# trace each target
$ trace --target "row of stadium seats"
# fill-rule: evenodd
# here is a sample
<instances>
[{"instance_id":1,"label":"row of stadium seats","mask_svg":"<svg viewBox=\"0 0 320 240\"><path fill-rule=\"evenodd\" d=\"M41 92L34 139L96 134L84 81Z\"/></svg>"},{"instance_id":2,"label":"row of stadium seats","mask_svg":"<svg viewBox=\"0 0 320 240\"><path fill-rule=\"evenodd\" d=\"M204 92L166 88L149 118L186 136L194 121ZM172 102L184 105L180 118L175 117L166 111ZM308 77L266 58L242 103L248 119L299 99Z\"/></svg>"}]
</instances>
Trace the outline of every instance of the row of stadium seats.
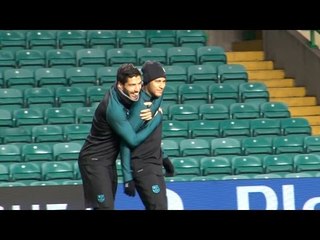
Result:
<instances>
[{"instance_id":1,"label":"row of stadium seats","mask_svg":"<svg viewBox=\"0 0 320 240\"><path fill-rule=\"evenodd\" d=\"M95 48L90 48L80 49L75 52L71 50L64 49L40 50L19 50L15 52L7 50L0 50L0 61L1 69L10 68L29 68L33 69L41 67L60 67L64 68L69 67L76 67L88 66L94 68L105 66L118 66L123 63L132 63L136 65L142 65L147 60L155 60L160 62L164 65L179 65L186 66L198 64L211 65L216 67L222 64L226 64L226 55L223 49L217 46L207 46L203 47L200 47L195 50L187 47L173 47L169 48L165 51L159 48L141 48L136 50L128 48L113 48L106 50Z\"/></svg>"},{"instance_id":2,"label":"row of stadium seats","mask_svg":"<svg viewBox=\"0 0 320 240\"><path fill-rule=\"evenodd\" d=\"M64 48L74 49L90 47L91 48L104 48L104 49L120 47L158 47L165 48L177 46L181 46L196 47L206 45L207 37L203 30L29 30L25 31L21 30L12 30L8 31L0 30L0 45L2 49L41 49Z\"/></svg>"}]
</instances>

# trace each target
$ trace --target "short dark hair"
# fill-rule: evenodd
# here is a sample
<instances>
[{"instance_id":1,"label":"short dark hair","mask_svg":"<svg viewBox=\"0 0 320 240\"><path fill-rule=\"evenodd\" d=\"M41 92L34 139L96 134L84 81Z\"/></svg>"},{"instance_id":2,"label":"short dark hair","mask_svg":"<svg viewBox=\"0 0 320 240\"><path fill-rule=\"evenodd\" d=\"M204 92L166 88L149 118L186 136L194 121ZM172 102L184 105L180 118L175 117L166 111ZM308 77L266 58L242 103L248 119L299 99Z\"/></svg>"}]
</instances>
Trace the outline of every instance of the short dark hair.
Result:
<instances>
[{"instance_id":1,"label":"short dark hair","mask_svg":"<svg viewBox=\"0 0 320 240\"><path fill-rule=\"evenodd\" d=\"M141 73L138 68L136 68L133 64L129 63L130 64L126 63L127 64L123 64L118 68L117 75L117 81L121 83L121 84L125 84L128 80L128 78L131 78L137 76L141 76Z\"/></svg>"}]
</instances>

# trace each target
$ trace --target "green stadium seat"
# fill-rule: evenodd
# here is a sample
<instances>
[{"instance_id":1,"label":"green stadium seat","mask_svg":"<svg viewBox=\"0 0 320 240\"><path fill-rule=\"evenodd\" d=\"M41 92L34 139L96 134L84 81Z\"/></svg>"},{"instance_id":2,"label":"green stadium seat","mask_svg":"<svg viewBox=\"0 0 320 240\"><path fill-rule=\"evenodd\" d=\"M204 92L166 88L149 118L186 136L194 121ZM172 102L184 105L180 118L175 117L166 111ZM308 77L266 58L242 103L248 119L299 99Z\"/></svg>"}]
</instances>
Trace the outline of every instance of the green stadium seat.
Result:
<instances>
[{"instance_id":1,"label":"green stadium seat","mask_svg":"<svg viewBox=\"0 0 320 240\"><path fill-rule=\"evenodd\" d=\"M199 118L198 110L196 106L189 104L174 104L170 106L169 107L169 119L172 120L187 121L198 120Z\"/></svg>"},{"instance_id":2,"label":"green stadium seat","mask_svg":"<svg viewBox=\"0 0 320 240\"><path fill-rule=\"evenodd\" d=\"M286 178L303 178L312 177L314 176L310 173L306 172L300 172L298 173L289 173L284 176Z\"/></svg>"},{"instance_id":3,"label":"green stadium seat","mask_svg":"<svg viewBox=\"0 0 320 240\"><path fill-rule=\"evenodd\" d=\"M225 155L241 155L242 153L241 143L240 140L232 138L216 138L211 141L211 154L212 156Z\"/></svg>"},{"instance_id":4,"label":"green stadium seat","mask_svg":"<svg viewBox=\"0 0 320 240\"><path fill-rule=\"evenodd\" d=\"M124 63L129 63L136 64L137 60L136 59L136 51L130 48L114 48L112 49L108 49L107 52L106 57L107 55L107 64L105 65L118 67Z\"/></svg>"},{"instance_id":5,"label":"green stadium seat","mask_svg":"<svg viewBox=\"0 0 320 240\"><path fill-rule=\"evenodd\" d=\"M32 142L31 131L31 130L25 127L19 127L15 128L8 128L0 129L0 130L2 133L1 134L3 137L3 143L12 143L21 142L25 142L29 143Z\"/></svg>"},{"instance_id":6,"label":"green stadium seat","mask_svg":"<svg viewBox=\"0 0 320 240\"><path fill-rule=\"evenodd\" d=\"M26 37L24 32L17 30L10 30L4 31L6 30L1 30L0 33L0 41L1 49L8 50L14 52L18 50L24 49L27 47L26 44Z\"/></svg>"},{"instance_id":7,"label":"green stadium seat","mask_svg":"<svg viewBox=\"0 0 320 240\"><path fill-rule=\"evenodd\" d=\"M86 31L80 30L58 30L57 33L57 38L58 48L63 49L69 49L75 51L88 47L87 46Z\"/></svg>"},{"instance_id":8,"label":"green stadium seat","mask_svg":"<svg viewBox=\"0 0 320 240\"><path fill-rule=\"evenodd\" d=\"M171 104L175 104L179 103L179 96L177 90L177 88L173 86L169 85L166 85L163 95L163 100L165 103L170 105Z\"/></svg>"},{"instance_id":9,"label":"green stadium seat","mask_svg":"<svg viewBox=\"0 0 320 240\"><path fill-rule=\"evenodd\" d=\"M91 48L99 48L105 50L118 47L117 46L116 31L114 30L88 30L87 33L87 39L88 47Z\"/></svg>"},{"instance_id":10,"label":"green stadium seat","mask_svg":"<svg viewBox=\"0 0 320 240\"><path fill-rule=\"evenodd\" d=\"M187 71L188 77L188 83L195 83L208 86L209 85L214 83L218 83L218 78L217 71L216 67L209 65L193 65L189 66Z\"/></svg>"},{"instance_id":11,"label":"green stadium seat","mask_svg":"<svg viewBox=\"0 0 320 240\"><path fill-rule=\"evenodd\" d=\"M72 141L81 140L85 140L87 136L90 132L91 126L90 124L68 124L64 126L64 133L66 141Z\"/></svg>"},{"instance_id":12,"label":"green stadium seat","mask_svg":"<svg viewBox=\"0 0 320 240\"><path fill-rule=\"evenodd\" d=\"M2 183L4 181L10 181L10 177L9 170L8 166L6 164L0 163L0 183Z\"/></svg>"},{"instance_id":13,"label":"green stadium seat","mask_svg":"<svg viewBox=\"0 0 320 240\"><path fill-rule=\"evenodd\" d=\"M233 103L229 105L230 110L229 110L231 118L236 119L255 119L260 117L260 112L259 105L258 105L253 102L249 103Z\"/></svg>"},{"instance_id":14,"label":"green stadium seat","mask_svg":"<svg viewBox=\"0 0 320 240\"><path fill-rule=\"evenodd\" d=\"M94 69L86 67L71 67L73 68L68 68L65 73L68 84L73 87L86 87L94 85L98 84L97 83L95 71Z\"/></svg>"},{"instance_id":15,"label":"green stadium seat","mask_svg":"<svg viewBox=\"0 0 320 240\"><path fill-rule=\"evenodd\" d=\"M281 154L286 153L288 154L293 153L295 154L304 152L304 136L288 135L286 136L282 136L274 137L273 142L273 143L275 154Z\"/></svg>"},{"instance_id":16,"label":"green stadium seat","mask_svg":"<svg viewBox=\"0 0 320 240\"><path fill-rule=\"evenodd\" d=\"M54 181L34 181L30 183L29 186L55 186L60 185L58 182Z\"/></svg>"},{"instance_id":17,"label":"green stadium seat","mask_svg":"<svg viewBox=\"0 0 320 240\"><path fill-rule=\"evenodd\" d=\"M220 65L217 67L217 71L219 78L220 83L226 83L230 84L239 85L243 83L248 82L248 74L244 66L240 64L222 64L224 65Z\"/></svg>"},{"instance_id":18,"label":"green stadium seat","mask_svg":"<svg viewBox=\"0 0 320 240\"><path fill-rule=\"evenodd\" d=\"M183 175L190 176L197 176L201 175L199 161L194 158L190 157L181 157L177 158L172 158L171 160L175 168L175 175L178 176L185 176Z\"/></svg>"},{"instance_id":19,"label":"green stadium seat","mask_svg":"<svg viewBox=\"0 0 320 240\"><path fill-rule=\"evenodd\" d=\"M18 162L22 161L21 156L21 151L19 146L15 144L3 144L5 145L0 145L0 161L1 163L8 162Z\"/></svg>"},{"instance_id":20,"label":"green stadium seat","mask_svg":"<svg viewBox=\"0 0 320 240\"><path fill-rule=\"evenodd\" d=\"M56 31L52 30L32 30L26 33L26 35L27 45L29 49L34 49L45 50L53 49L57 48L56 41Z\"/></svg>"},{"instance_id":21,"label":"green stadium seat","mask_svg":"<svg viewBox=\"0 0 320 240\"><path fill-rule=\"evenodd\" d=\"M33 143L29 144L26 144L22 146L22 151L21 149L23 161L27 162L28 161L52 161L53 159L53 152L52 145L47 143Z\"/></svg>"},{"instance_id":22,"label":"green stadium seat","mask_svg":"<svg viewBox=\"0 0 320 240\"><path fill-rule=\"evenodd\" d=\"M231 84L227 84L223 83L224 84L211 84L208 89L209 99L210 103L219 103L229 106L230 104L238 102L238 90L235 86Z\"/></svg>"},{"instance_id":23,"label":"green stadium seat","mask_svg":"<svg viewBox=\"0 0 320 240\"><path fill-rule=\"evenodd\" d=\"M18 50L16 53L16 64L18 68L25 68L36 69L42 67L46 67L46 58L43 51L38 50L29 49L27 50Z\"/></svg>"},{"instance_id":24,"label":"green stadium seat","mask_svg":"<svg viewBox=\"0 0 320 240\"><path fill-rule=\"evenodd\" d=\"M116 79L118 67L102 67L97 69L97 77L98 81L103 87L110 88L116 81Z\"/></svg>"},{"instance_id":25,"label":"green stadium seat","mask_svg":"<svg viewBox=\"0 0 320 240\"><path fill-rule=\"evenodd\" d=\"M177 30L176 34L177 46L189 47L195 49L196 51L198 47L201 47L206 45L207 41L207 37L206 33L202 30Z\"/></svg>"},{"instance_id":26,"label":"green stadium seat","mask_svg":"<svg viewBox=\"0 0 320 240\"><path fill-rule=\"evenodd\" d=\"M75 115L76 119L76 123L79 124L88 124L92 123L93 118L96 108L92 107L78 107L76 110Z\"/></svg>"},{"instance_id":27,"label":"green stadium seat","mask_svg":"<svg viewBox=\"0 0 320 240\"><path fill-rule=\"evenodd\" d=\"M13 127L14 125L13 119L12 116L11 111L4 109L0 109L0 127Z\"/></svg>"},{"instance_id":28,"label":"green stadium seat","mask_svg":"<svg viewBox=\"0 0 320 240\"><path fill-rule=\"evenodd\" d=\"M157 61L164 65L166 65L167 61L166 57L166 53L163 49L159 48L139 48L141 49L137 49L137 63L138 65L142 65L148 60Z\"/></svg>"},{"instance_id":29,"label":"green stadium seat","mask_svg":"<svg viewBox=\"0 0 320 240\"><path fill-rule=\"evenodd\" d=\"M75 115L72 109L64 107L59 107L61 108L49 108L44 111L44 115L45 123L48 124L71 124L75 123Z\"/></svg>"},{"instance_id":30,"label":"green stadium seat","mask_svg":"<svg viewBox=\"0 0 320 240\"><path fill-rule=\"evenodd\" d=\"M162 122L162 139L168 138L173 139L171 138L185 139L189 137L188 123L185 121L184 121L167 120Z\"/></svg>"},{"instance_id":31,"label":"green stadium seat","mask_svg":"<svg viewBox=\"0 0 320 240\"><path fill-rule=\"evenodd\" d=\"M260 109L261 117L266 118L290 118L291 116L290 112L289 112L287 104L286 104L282 102L266 102L260 104Z\"/></svg>"},{"instance_id":32,"label":"green stadium seat","mask_svg":"<svg viewBox=\"0 0 320 240\"><path fill-rule=\"evenodd\" d=\"M243 153L246 155L250 155L267 154L265 155L273 154L273 147L272 138L261 136L258 137L252 137L244 138L242 139L242 143Z\"/></svg>"},{"instance_id":33,"label":"green stadium seat","mask_svg":"<svg viewBox=\"0 0 320 240\"><path fill-rule=\"evenodd\" d=\"M252 174L250 173L260 174L264 173L264 171L261 159L255 156L236 156L232 158L232 166L233 172L235 175L240 174Z\"/></svg>"},{"instance_id":34,"label":"green stadium seat","mask_svg":"<svg viewBox=\"0 0 320 240\"><path fill-rule=\"evenodd\" d=\"M203 65L210 65L216 67L227 63L227 59L225 51L222 47L216 46L205 46L201 47L198 47L197 52L197 63Z\"/></svg>"},{"instance_id":35,"label":"green stadium seat","mask_svg":"<svg viewBox=\"0 0 320 240\"><path fill-rule=\"evenodd\" d=\"M252 136L280 136L282 133L280 124L280 120L278 119L258 118L260 119L254 119L250 120L250 124L251 132Z\"/></svg>"},{"instance_id":36,"label":"green stadium seat","mask_svg":"<svg viewBox=\"0 0 320 240\"><path fill-rule=\"evenodd\" d=\"M83 146L79 143L74 142L70 142L68 143L57 143L53 145L53 151L54 159L55 161L78 160L79 156L79 153L82 147Z\"/></svg>"},{"instance_id":37,"label":"green stadium seat","mask_svg":"<svg viewBox=\"0 0 320 240\"><path fill-rule=\"evenodd\" d=\"M257 175L253 176L253 179L271 179L282 178L282 175L274 173L267 173L265 174L255 174Z\"/></svg>"},{"instance_id":38,"label":"green stadium seat","mask_svg":"<svg viewBox=\"0 0 320 240\"><path fill-rule=\"evenodd\" d=\"M1 49L0 52L0 70L4 70L9 69L16 68L16 65L15 56L13 52L9 50L5 50Z\"/></svg>"},{"instance_id":39,"label":"green stadium seat","mask_svg":"<svg viewBox=\"0 0 320 240\"><path fill-rule=\"evenodd\" d=\"M160 48L166 51L168 48L177 46L176 45L176 31L174 30L147 30L146 33L147 42L149 47L156 48Z\"/></svg>"},{"instance_id":40,"label":"green stadium seat","mask_svg":"<svg viewBox=\"0 0 320 240\"><path fill-rule=\"evenodd\" d=\"M179 142L176 141L172 139L162 139L161 143L161 147L164 152L169 156L173 157L178 156L180 156L180 149Z\"/></svg>"},{"instance_id":41,"label":"green stadium seat","mask_svg":"<svg viewBox=\"0 0 320 240\"><path fill-rule=\"evenodd\" d=\"M78 67L88 67L96 69L96 68L105 66L106 65L106 61L105 50L98 48L91 48L87 49L81 49L77 50L76 54L77 64Z\"/></svg>"},{"instance_id":42,"label":"green stadium seat","mask_svg":"<svg viewBox=\"0 0 320 240\"><path fill-rule=\"evenodd\" d=\"M249 121L242 119L229 119L225 120L222 120L220 123L220 133L221 137L229 137L238 138L249 137L250 135L250 126Z\"/></svg>"},{"instance_id":43,"label":"green stadium seat","mask_svg":"<svg viewBox=\"0 0 320 240\"><path fill-rule=\"evenodd\" d=\"M239 85L239 91L240 101L243 102L252 102L256 103L267 102L269 101L269 93L267 88L265 84L261 82L246 82L248 83L243 83Z\"/></svg>"},{"instance_id":44,"label":"green stadium seat","mask_svg":"<svg viewBox=\"0 0 320 240\"><path fill-rule=\"evenodd\" d=\"M211 139L215 137L220 137L220 123L219 121L203 120L194 120L189 122L189 127L190 137L192 138L196 138Z\"/></svg>"},{"instance_id":45,"label":"green stadium seat","mask_svg":"<svg viewBox=\"0 0 320 240\"><path fill-rule=\"evenodd\" d=\"M21 109L18 109L13 111L13 115L16 128L17 127L25 125L40 125L44 124L44 118L42 110L34 108L25 108Z\"/></svg>"},{"instance_id":46,"label":"green stadium seat","mask_svg":"<svg viewBox=\"0 0 320 240\"><path fill-rule=\"evenodd\" d=\"M320 153L320 136L315 135L313 136L306 136L304 140L305 148L305 153Z\"/></svg>"},{"instance_id":47,"label":"green stadium seat","mask_svg":"<svg viewBox=\"0 0 320 240\"><path fill-rule=\"evenodd\" d=\"M312 153L308 153L310 154L299 154L295 155L293 159L294 163L295 172L306 172L304 171L313 172L320 172L320 155Z\"/></svg>"},{"instance_id":48,"label":"green stadium seat","mask_svg":"<svg viewBox=\"0 0 320 240\"><path fill-rule=\"evenodd\" d=\"M18 89L10 88L2 88L4 89L0 89L0 103L1 109L6 109L10 110L22 108L24 104L23 99L23 94L22 90Z\"/></svg>"},{"instance_id":49,"label":"green stadium seat","mask_svg":"<svg viewBox=\"0 0 320 240\"><path fill-rule=\"evenodd\" d=\"M0 182L0 187L20 187L27 186L25 183L17 181L18 182Z\"/></svg>"},{"instance_id":50,"label":"green stadium seat","mask_svg":"<svg viewBox=\"0 0 320 240\"><path fill-rule=\"evenodd\" d=\"M280 122L283 135L300 135L307 136L311 135L311 127L307 119L303 118L288 118L284 119L281 119Z\"/></svg>"},{"instance_id":51,"label":"green stadium seat","mask_svg":"<svg viewBox=\"0 0 320 240\"><path fill-rule=\"evenodd\" d=\"M207 89L205 86L198 84L194 84L183 84L178 87L178 91L179 103L184 104L186 104L199 105L208 103L208 94Z\"/></svg>"},{"instance_id":52,"label":"green stadium seat","mask_svg":"<svg viewBox=\"0 0 320 240\"><path fill-rule=\"evenodd\" d=\"M195 139L184 139L180 141L180 156L210 156L211 151L210 146L210 144L204 139L197 138Z\"/></svg>"},{"instance_id":53,"label":"green stadium seat","mask_svg":"<svg viewBox=\"0 0 320 240\"><path fill-rule=\"evenodd\" d=\"M265 170L266 173L289 173L293 172L294 169L293 160L292 156L284 154L279 154L281 155L269 155L264 157L263 159L263 163Z\"/></svg>"},{"instance_id":54,"label":"green stadium seat","mask_svg":"<svg viewBox=\"0 0 320 240\"><path fill-rule=\"evenodd\" d=\"M85 88L71 86L73 87L60 87L56 88L56 97L57 103L59 107L68 107L74 109L78 107L84 107L86 103L86 93L84 89Z\"/></svg>"},{"instance_id":55,"label":"green stadium seat","mask_svg":"<svg viewBox=\"0 0 320 240\"><path fill-rule=\"evenodd\" d=\"M74 51L66 49L54 49L46 51L46 55L47 67L52 68L66 69L72 67L76 67L76 56Z\"/></svg>"},{"instance_id":56,"label":"green stadium seat","mask_svg":"<svg viewBox=\"0 0 320 240\"><path fill-rule=\"evenodd\" d=\"M229 111L228 107L226 105L217 103L212 103L214 104L201 104L199 107L199 114L201 119L204 120L221 120L228 119L230 118Z\"/></svg>"},{"instance_id":57,"label":"green stadium seat","mask_svg":"<svg viewBox=\"0 0 320 240\"><path fill-rule=\"evenodd\" d=\"M38 86L42 88L43 87L54 88L58 87L67 86L67 81L64 75L64 71L62 69L50 68L40 68L35 70L35 78L37 85Z\"/></svg>"},{"instance_id":58,"label":"green stadium seat","mask_svg":"<svg viewBox=\"0 0 320 240\"><path fill-rule=\"evenodd\" d=\"M91 86L86 89L87 103L87 105L91 105L92 107L92 104L98 102L98 103L102 100L108 89L106 87L100 86Z\"/></svg>"},{"instance_id":59,"label":"green stadium seat","mask_svg":"<svg viewBox=\"0 0 320 240\"><path fill-rule=\"evenodd\" d=\"M145 30L118 30L116 35L118 42L118 47L121 48L128 48L134 50L135 50L146 47L146 34Z\"/></svg>"},{"instance_id":60,"label":"green stadium seat","mask_svg":"<svg viewBox=\"0 0 320 240\"><path fill-rule=\"evenodd\" d=\"M221 156L216 156L214 157L205 157L201 158L200 163L200 167L203 176L213 175L214 176L221 176L228 175L232 174L232 170L230 161L226 158Z\"/></svg>"},{"instance_id":61,"label":"green stadium seat","mask_svg":"<svg viewBox=\"0 0 320 240\"><path fill-rule=\"evenodd\" d=\"M41 180L41 169L40 164L33 162L26 162L24 163L14 163L9 166L9 170L11 177L11 181L24 180Z\"/></svg>"},{"instance_id":62,"label":"green stadium seat","mask_svg":"<svg viewBox=\"0 0 320 240\"><path fill-rule=\"evenodd\" d=\"M73 168L72 164L69 162L58 162L54 161L56 162L48 162L42 163L41 167L42 171L42 180L46 181L50 180L65 179L74 179L74 175Z\"/></svg>"},{"instance_id":63,"label":"green stadium seat","mask_svg":"<svg viewBox=\"0 0 320 240\"><path fill-rule=\"evenodd\" d=\"M172 47L167 49L167 64L170 65L177 65L187 67L191 66L196 64L196 55L195 50L189 47Z\"/></svg>"},{"instance_id":64,"label":"green stadium seat","mask_svg":"<svg viewBox=\"0 0 320 240\"><path fill-rule=\"evenodd\" d=\"M173 86L177 88L179 86L182 84L186 84L188 81L187 72L186 68L182 66L175 65L173 66L164 66L165 72L166 70L166 75L167 85Z\"/></svg>"},{"instance_id":65,"label":"green stadium seat","mask_svg":"<svg viewBox=\"0 0 320 240\"><path fill-rule=\"evenodd\" d=\"M29 69L9 69L4 71L4 79L5 83L8 88L18 88L22 90L22 89L35 87L36 83L33 70Z\"/></svg>"},{"instance_id":66,"label":"green stadium seat","mask_svg":"<svg viewBox=\"0 0 320 240\"><path fill-rule=\"evenodd\" d=\"M30 108L43 109L54 107L55 103L55 95L54 90L53 90L49 88L29 88L24 90L24 102L26 106L26 107Z\"/></svg>"},{"instance_id":67,"label":"green stadium seat","mask_svg":"<svg viewBox=\"0 0 320 240\"><path fill-rule=\"evenodd\" d=\"M58 125L42 125L38 126L34 126L32 129L32 134L33 142L37 143L42 142L60 142L64 141L64 137L62 127Z\"/></svg>"}]
</instances>

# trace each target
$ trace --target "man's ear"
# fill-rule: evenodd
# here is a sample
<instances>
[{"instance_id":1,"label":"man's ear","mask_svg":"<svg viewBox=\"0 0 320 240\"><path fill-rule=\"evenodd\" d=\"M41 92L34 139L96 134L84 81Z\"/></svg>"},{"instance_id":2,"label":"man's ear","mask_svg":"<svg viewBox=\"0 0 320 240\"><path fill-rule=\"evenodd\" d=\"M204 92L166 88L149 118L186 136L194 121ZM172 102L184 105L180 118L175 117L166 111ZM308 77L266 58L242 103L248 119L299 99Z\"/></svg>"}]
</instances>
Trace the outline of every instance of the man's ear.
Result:
<instances>
[{"instance_id":1,"label":"man's ear","mask_svg":"<svg viewBox=\"0 0 320 240\"><path fill-rule=\"evenodd\" d=\"M123 90L123 86L120 82L118 83L117 84L118 89Z\"/></svg>"}]
</instances>

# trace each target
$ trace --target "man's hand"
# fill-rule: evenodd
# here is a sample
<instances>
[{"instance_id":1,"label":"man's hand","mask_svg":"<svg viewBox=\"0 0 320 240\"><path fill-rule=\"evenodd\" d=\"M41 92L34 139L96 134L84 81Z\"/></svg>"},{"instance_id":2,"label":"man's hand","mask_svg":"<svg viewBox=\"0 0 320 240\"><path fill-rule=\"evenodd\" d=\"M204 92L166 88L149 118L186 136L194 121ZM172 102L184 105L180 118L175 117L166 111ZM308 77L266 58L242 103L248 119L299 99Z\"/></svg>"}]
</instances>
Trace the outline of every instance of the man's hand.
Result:
<instances>
[{"instance_id":1,"label":"man's hand","mask_svg":"<svg viewBox=\"0 0 320 240\"><path fill-rule=\"evenodd\" d=\"M163 165L166 171L165 177L166 175L166 177L170 177L174 176L174 167L172 163L169 158L164 158L163 161Z\"/></svg>"},{"instance_id":2,"label":"man's hand","mask_svg":"<svg viewBox=\"0 0 320 240\"><path fill-rule=\"evenodd\" d=\"M147 121L151 120L153 116L152 117L152 113L150 108L152 104L152 102L144 102L144 104L147 108L148 109L144 109L140 111L140 118L145 121Z\"/></svg>"},{"instance_id":3,"label":"man's hand","mask_svg":"<svg viewBox=\"0 0 320 240\"><path fill-rule=\"evenodd\" d=\"M129 196L132 197L136 196L135 195L135 184L133 180L129 181L124 183L124 193Z\"/></svg>"}]
</instances>

